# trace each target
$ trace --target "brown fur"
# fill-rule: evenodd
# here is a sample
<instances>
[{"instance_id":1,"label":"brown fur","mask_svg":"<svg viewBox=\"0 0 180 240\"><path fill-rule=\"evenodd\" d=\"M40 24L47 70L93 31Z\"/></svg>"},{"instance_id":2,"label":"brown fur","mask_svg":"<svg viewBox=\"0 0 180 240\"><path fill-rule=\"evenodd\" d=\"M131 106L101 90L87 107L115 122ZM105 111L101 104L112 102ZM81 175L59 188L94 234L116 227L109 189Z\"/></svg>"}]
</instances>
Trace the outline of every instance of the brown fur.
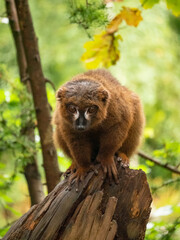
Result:
<instances>
[{"instance_id":1,"label":"brown fur","mask_svg":"<svg viewBox=\"0 0 180 240\"><path fill-rule=\"evenodd\" d=\"M54 141L65 153L69 157L73 160L73 170L76 169L76 177L81 177L87 171L94 160L100 161L106 173L107 171L110 178L113 176L117 181L117 171L114 162L114 155L121 156L131 157L139 145L144 123L144 115L139 97L134 93L123 86L106 70L94 70L76 76L60 88L57 92L57 105L53 117L53 123L57 126L54 135ZM78 131L74 128L72 116L67 110L67 103L72 103L79 106L79 112L89 106L96 105L98 109L97 113L92 117L91 122L86 131Z\"/></svg>"}]
</instances>

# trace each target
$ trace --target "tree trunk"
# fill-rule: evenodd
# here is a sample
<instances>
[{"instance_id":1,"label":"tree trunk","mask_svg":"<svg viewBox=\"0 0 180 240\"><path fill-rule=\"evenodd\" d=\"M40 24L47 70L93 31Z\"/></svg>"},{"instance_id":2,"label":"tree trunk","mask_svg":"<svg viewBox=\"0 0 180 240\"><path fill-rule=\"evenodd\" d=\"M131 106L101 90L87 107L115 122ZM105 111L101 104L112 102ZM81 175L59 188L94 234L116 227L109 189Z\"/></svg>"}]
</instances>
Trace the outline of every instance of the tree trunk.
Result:
<instances>
[{"instance_id":1,"label":"tree trunk","mask_svg":"<svg viewBox=\"0 0 180 240\"><path fill-rule=\"evenodd\" d=\"M28 240L111 240L115 239L122 240L128 240L133 239L142 240L145 236L146 225L148 221L151 209L150 207L152 199L145 173L141 170L123 169L118 162L119 184L115 184L109 185L108 181L103 179L103 173L101 167L97 164L98 175L95 175L94 172L90 172L85 179L83 183L80 183L79 190L77 193L74 183L70 192L68 189L68 185L66 179L58 184L54 190L39 204L35 205L13 225L3 239L4 240L21 240L19 239Z\"/></svg>"},{"instance_id":2,"label":"tree trunk","mask_svg":"<svg viewBox=\"0 0 180 240\"><path fill-rule=\"evenodd\" d=\"M25 56L20 29L15 5L14 0L6 0L6 7L11 29L16 49L17 59L19 70L20 78L22 83L25 84L28 92L31 93L31 88L29 82L30 81L26 81L29 77L28 73L26 57ZM24 173L27 183L29 191L31 201L31 205L37 204L37 203L41 202L44 197L43 187L38 169L36 155L34 155L32 159L29 160L29 161L24 168ZM33 123L28 123L29 126L25 126L21 131L25 135L27 136L30 141L35 142L34 131Z\"/></svg>"},{"instance_id":3,"label":"tree trunk","mask_svg":"<svg viewBox=\"0 0 180 240\"><path fill-rule=\"evenodd\" d=\"M28 70L31 87L36 114L41 143L43 158L43 165L45 170L46 182L47 180L48 193L52 190L59 181L60 173L57 160L57 156L55 148L52 141L52 131L50 111L49 104L47 98L46 90L45 85L45 81L42 70L38 48L37 39L34 30L31 16L27 0L15 0L15 3L19 21L21 34L26 58L28 67Z\"/></svg>"}]
</instances>

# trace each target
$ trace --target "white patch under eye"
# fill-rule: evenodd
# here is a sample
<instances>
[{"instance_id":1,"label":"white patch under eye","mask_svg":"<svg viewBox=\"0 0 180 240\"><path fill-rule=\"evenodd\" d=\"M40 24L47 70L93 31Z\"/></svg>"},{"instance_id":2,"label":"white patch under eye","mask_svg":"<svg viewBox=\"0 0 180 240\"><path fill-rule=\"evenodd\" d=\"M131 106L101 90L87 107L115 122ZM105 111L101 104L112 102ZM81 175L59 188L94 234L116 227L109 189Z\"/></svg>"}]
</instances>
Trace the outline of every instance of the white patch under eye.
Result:
<instances>
[{"instance_id":1,"label":"white patch under eye","mask_svg":"<svg viewBox=\"0 0 180 240\"><path fill-rule=\"evenodd\" d=\"M84 116L86 120L90 120L90 116L88 112L88 110L86 110L84 114Z\"/></svg>"},{"instance_id":2,"label":"white patch under eye","mask_svg":"<svg viewBox=\"0 0 180 240\"><path fill-rule=\"evenodd\" d=\"M74 120L77 120L79 117L79 112L80 111L76 110L76 114L75 112L73 115Z\"/></svg>"}]
</instances>

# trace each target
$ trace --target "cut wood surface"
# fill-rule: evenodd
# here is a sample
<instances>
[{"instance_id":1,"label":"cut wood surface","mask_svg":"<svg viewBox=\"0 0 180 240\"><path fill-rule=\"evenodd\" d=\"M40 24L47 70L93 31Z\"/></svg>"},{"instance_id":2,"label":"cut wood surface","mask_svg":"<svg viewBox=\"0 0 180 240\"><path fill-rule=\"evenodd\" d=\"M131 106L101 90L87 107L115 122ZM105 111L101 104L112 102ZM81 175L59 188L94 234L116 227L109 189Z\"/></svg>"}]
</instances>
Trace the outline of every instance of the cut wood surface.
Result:
<instances>
[{"instance_id":1,"label":"cut wood surface","mask_svg":"<svg viewBox=\"0 0 180 240\"><path fill-rule=\"evenodd\" d=\"M101 167L97 164L98 174L96 176L94 172L90 172L85 179L84 184L80 183L79 189L78 193L74 184L70 192L68 189L67 178L58 184L55 188L41 203L34 206L13 225L3 239L14 240L18 239L29 240L76 240L88 240L92 239L99 240L108 240L117 239L121 240L136 239L144 239L146 227L149 217L151 209L150 207L152 199L145 173L141 170L133 170L128 168L124 169L117 162L119 175L119 184L115 184L109 185L108 180L104 179Z\"/></svg>"}]
</instances>

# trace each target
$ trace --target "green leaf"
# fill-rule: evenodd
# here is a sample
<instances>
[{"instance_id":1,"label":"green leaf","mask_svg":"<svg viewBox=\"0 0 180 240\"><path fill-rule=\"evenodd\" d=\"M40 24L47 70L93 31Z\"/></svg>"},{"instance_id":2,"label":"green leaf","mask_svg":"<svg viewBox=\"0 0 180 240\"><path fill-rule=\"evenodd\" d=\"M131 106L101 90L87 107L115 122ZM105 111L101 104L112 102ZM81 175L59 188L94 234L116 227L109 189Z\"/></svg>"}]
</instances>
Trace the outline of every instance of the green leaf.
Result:
<instances>
[{"instance_id":1,"label":"green leaf","mask_svg":"<svg viewBox=\"0 0 180 240\"><path fill-rule=\"evenodd\" d=\"M58 161L60 165L60 169L63 173L64 172L69 168L71 164L71 160L70 160L65 157L58 156Z\"/></svg>"},{"instance_id":2,"label":"green leaf","mask_svg":"<svg viewBox=\"0 0 180 240\"><path fill-rule=\"evenodd\" d=\"M5 168L5 164L0 162L0 169L4 169Z\"/></svg>"},{"instance_id":3,"label":"green leaf","mask_svg":"<svg viewBox=\"0 0 180 240\"><path fill-rule=\"evenodd\" d=\"M146 173L147 174L151 171L149 167L145 165L141 164L139 164L139 165L135 167L130 167L133 169L140 169Z\"/></svg>"},{"instance_id":4,"label":"green leaf","mask_svg":"<svg viewBox=\"0 0 180 240\"><path fill-rule=\"evenodd\" d=\"M4 90L0 89L0 104L5 101L5 95Z\"/></svg>"},{"instance_id":5,"label":"green leaf","mask_svg":"<svg viewBox=\"0 0 180 240\"><path fill-rule=\"evenodd\" d=\"M154 162L152 162L148 160L146 162L148 166L152 166L151 167L155 165Z\"/></svg>"},{"instance_id":6,"label":"green leaf","mask_svg":"<svg viewBox=\"0 0 180 240\"><path fill-rule=\"evenodd\" d=\"M177 154L180 153L180 143L178 142L166 142L166 146L165 144L167 150L171 150L173 152Z\"/></svg>"},{"instance_id":7,"label":"green leaf","mask_svg":"<svg viewBox=\"0 0 180 240\"><path fill-rule=\"evenodd\" d=\"M145 9L152 8L155 4L159 3L160 0L140 0L141 3L144 9L145 7Z\"/></svg>"},{"instance_id":8,"label":"green leaf","mask_svg":"<svg viewBox=\"0 0 180 240\"><path fill-rule=\"evenodd\" d=\"M174 212L179 214L180 216L180 206L176 205L174 207L173 205L173 210Z\"/></svg>"},{"instance_id":9,"label":"green leaf","mask_svg":"<svg viewBox=\"0 0 180 240\"><path fill-rule=\"evenodd\" d=\"M152 128L146 127L144 131L144 134L145 138L153 138L154 136L154 129Z\"/></svg>"},{"instance_id":10,"label":"green leaf","mask_svg":"<svg viewBox=\"0 0 180 240\"><path fill-rule=\"evenodd\" d=\"M167 8L171 10L172 10L173 15L178 16L180 15L180 0L166 0Z\"/></svg>"},{"instance_id":11,"label":"green leaf","mask_svg":"<svg viewBox=\"0 0 180 240\"><path fill-rule=\"evenodd\" d=\"M5 194L2 194L0 195L3 200L8 203L12 203L13 202L12 198L11 198Z\"/></svg>"},{"instance_id":12,"label":"green leaf","mask_svg":"<svg viewBox=\"0 0 180 240\"><path fill-rule=\"evenodd\" d=\"M12 226L6 226L1 228L0 229L0 237L3 237L7 232L10 228Z\"/></svg>"}]
</instances>

